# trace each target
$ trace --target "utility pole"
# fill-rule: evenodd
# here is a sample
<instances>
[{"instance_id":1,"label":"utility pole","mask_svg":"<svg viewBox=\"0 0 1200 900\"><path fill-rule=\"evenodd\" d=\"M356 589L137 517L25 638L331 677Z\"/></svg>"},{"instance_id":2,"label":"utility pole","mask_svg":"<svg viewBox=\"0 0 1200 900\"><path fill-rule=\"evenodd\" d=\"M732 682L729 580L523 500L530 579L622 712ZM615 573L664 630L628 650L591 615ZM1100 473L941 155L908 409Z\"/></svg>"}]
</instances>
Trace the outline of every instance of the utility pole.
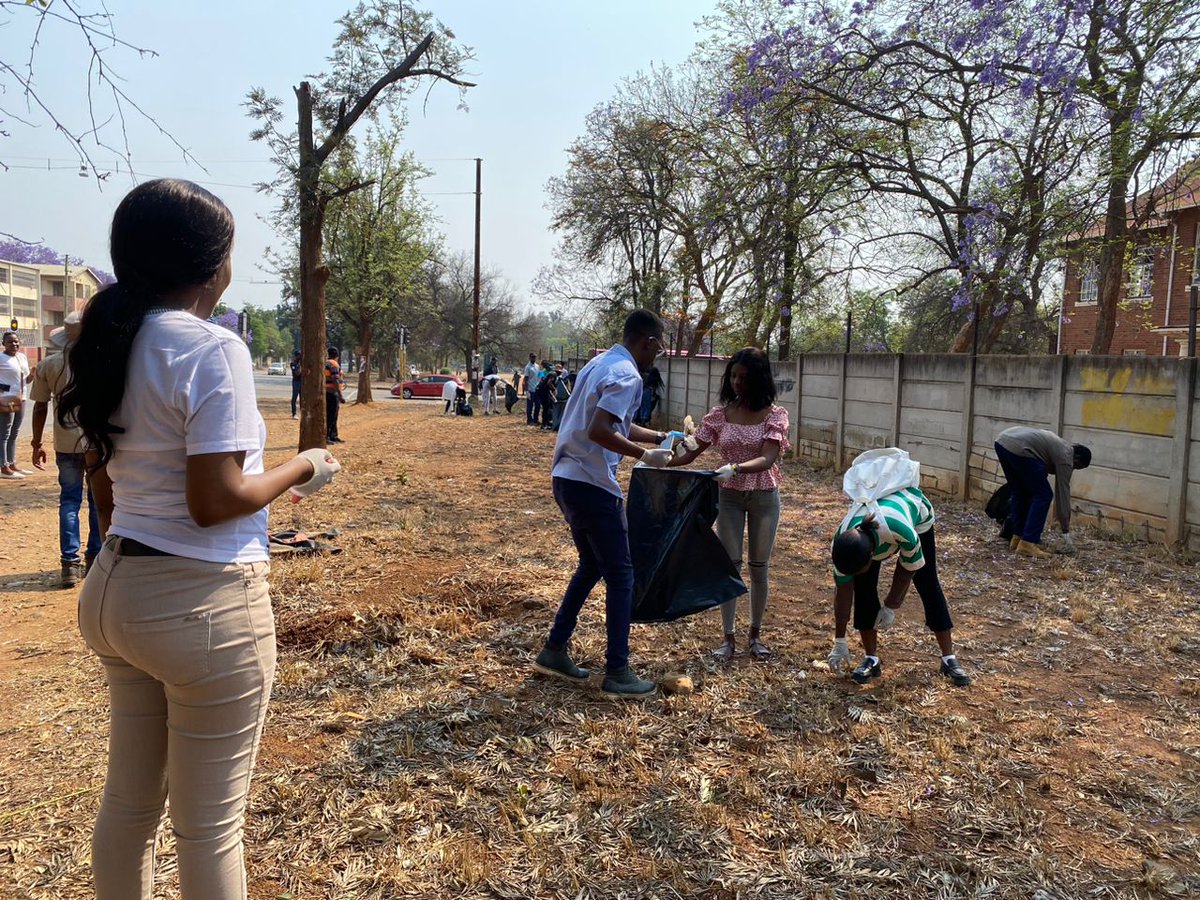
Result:
<instances>
[{"instance_id":1,"label":"utility pole","mask_svg":"<svg viewBox=\"0 0 1200 900\"><path fill-rule=\"evenodd\" d=\"M1197 320L1198 300L1200 298L1200 282L1194 279L1188 287L1189 301L1188 338L1187 353L1188 357L1196 357Z\"/></svg>"},{"instance_id":2,"label":"utility pole","mask_svg":"<svg viewBox=\"0 0 1200 900\"><path fill-rule=\"evenodd\" d=\"M472 322L472 349L470 365L471 396L478 396L477 360L479 356L480 338L480 299L481 277L480 247L481 233L481 158L475 158L476 170L475 205L474 266Z\"/></svg>"}]
</instances>

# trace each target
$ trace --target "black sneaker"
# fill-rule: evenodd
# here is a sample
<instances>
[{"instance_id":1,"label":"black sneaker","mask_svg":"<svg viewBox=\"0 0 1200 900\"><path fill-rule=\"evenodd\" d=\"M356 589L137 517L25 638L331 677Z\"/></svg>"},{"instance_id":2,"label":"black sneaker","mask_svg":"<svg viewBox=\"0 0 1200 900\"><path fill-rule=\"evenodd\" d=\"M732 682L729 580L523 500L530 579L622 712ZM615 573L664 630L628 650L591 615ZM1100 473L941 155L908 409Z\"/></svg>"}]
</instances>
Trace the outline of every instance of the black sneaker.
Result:
<instances>
[{"instance_id":1,"label":"black sneaker","mask_svg":"<svg viewBox=\"0 0 1200 900\"><path fill-rule=\"evenodd\" d=\"M556 650L547 646L543 648L537 657L533 665L538 672L551 676L574 682L582 682L587 680L590 675L590 670L575 665L566 650Z\"/></svg>"},{"instance_id":2,"label":"black sneaker","mask_svg":"<svg viewBox=\"0 0 1200 900\"><path fill-rule=\"evenodd\" d=\"M972 679L958 661L953 657L948 661L943 661L940 670L940 674L950 679L955 686L964 687L968 686L972 683Z\"/></svg>"},{"instance_id":3,"label":"black sneaker","mask_svg":"<svg viewBox=\"0 0 1200 900\"><path fill-rule=\"evenodd\" d=\"M867 683L877 678L881 677L881 664L877 661L872 664L869 658L866 658L852 671L851 676L852 680L860 684Z\"/></svg>"},{"instance_id":4,"label":"black sneaker","mask_svg":"<svg viewBox=\"0 0 1200 900\"><path fill-rule=\"evenodd\" d=\"M617 699L634 698L644 698L656 692L657 686L655 682L642 679L629 667L625 668L616 673L608 672L602 684L602 693L606 696Z\"/></svg>"}]
</instances>

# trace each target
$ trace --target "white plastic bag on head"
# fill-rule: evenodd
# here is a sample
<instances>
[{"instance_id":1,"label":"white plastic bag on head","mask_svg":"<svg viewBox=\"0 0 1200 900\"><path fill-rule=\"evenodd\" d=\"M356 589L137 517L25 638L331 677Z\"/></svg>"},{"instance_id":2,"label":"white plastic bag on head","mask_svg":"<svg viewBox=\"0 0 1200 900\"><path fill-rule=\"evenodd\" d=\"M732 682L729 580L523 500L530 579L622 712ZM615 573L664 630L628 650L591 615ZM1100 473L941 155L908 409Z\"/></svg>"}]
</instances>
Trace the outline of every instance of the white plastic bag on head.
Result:
<instances>
[{"instance_id":1,"label":"white plastic bag on head","mask_svg":"<svg viewBox=\"0 0 1200 900\"><path fill-rule=\"evenodd\" d=\"M852 520L859 515L874 515L880 538L889 542L893 537L877 501L902 489L920 486L919 463L911 458L907 451L894 447L866 451L855 458L843 476L843 490L851 501L851 508L841 524L841 530L848 528Z\"/></svg>"}]
</instances>

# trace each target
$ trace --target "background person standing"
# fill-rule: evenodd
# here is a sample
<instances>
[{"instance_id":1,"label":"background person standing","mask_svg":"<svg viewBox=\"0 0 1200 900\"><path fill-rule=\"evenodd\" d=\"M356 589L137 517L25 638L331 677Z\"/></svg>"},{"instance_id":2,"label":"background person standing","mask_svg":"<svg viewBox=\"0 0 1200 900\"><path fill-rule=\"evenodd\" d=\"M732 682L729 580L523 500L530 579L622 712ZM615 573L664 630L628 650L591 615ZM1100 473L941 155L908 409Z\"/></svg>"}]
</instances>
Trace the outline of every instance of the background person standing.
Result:
<instances>
[{"instance_id":1,"label":"background person standing","mask_svg":"<svg viewBox=\"0 0 1200 900\"><path fill-rule=\"evenodd\" d=\"M24 479L27 473L16 466L16 448L20 427L23 420L27 384L31 379L29 360L21 349L18 335L11 330L3 334L3 350L0 354L0 478L15 480Z\"/></svg>"},{"instance_id":2,"label":"background person standing","mask_svg":"<svg viewBox=\"0 0 1200 900\"><path fill-rule=\"evenodd\" d=\"M298 409L298 403L300 399L304 372L301 360L302 355L300 350L295 350L290 365L292 380L291 407L291 412L293 420L297 417Z\"/></svg>"},{"instance_id":3,"label":"background person standing","mask_svg":"<svg viewBox=\"0 0 1200 900\"><path fill-rule=\"evenodd\" d=\"M327 443L339 443L343 442L338 433L338 421L341 404L345 402L343 394L344 380L341 367L339 362L340 352L339 347L329 346L327 352L327 360L324 367L325 371L325 392L327 427Z\"/></svg>"},{"instance_id":4,"label":"background person standing","mask_svg":"<svg viewBox=\"0 0 1200 900\"><path fill-rule=\"evenodd\" d=\"M53 443L60 490L59 503L61 582L63 587L74 587L91 566L101 548L101 531L96 507L86 475L86 467L82 432L76 427L67 427L56 414L53 425ZM36 469L45 469L47 454L43 446L43 435L50 402L53 398L56 413L62 394L71 380L67 361L69 348L78 340L81 327L79 312L72 312L65 317L64 326L51 332L49 341L60 352L47 358L36 368L30 398L34 404L32 415L32 462ZM85 484L88 506L88 537L83 563L79 558L81 539L80 511L85 491Z\"/></svg>"},{"instance_id":5,"label":"background person standing","mask_svg":"<svg viewBox=\"0 0 1200 900\"><path fill-rule=\"evenodd\" d=\"M528 362L524 369L523 385L527 400L527 425L538 425L538 407L535 392L541 377L542 370L536 361L536 354L530 353Z\"/></svg>"}]
</instances>

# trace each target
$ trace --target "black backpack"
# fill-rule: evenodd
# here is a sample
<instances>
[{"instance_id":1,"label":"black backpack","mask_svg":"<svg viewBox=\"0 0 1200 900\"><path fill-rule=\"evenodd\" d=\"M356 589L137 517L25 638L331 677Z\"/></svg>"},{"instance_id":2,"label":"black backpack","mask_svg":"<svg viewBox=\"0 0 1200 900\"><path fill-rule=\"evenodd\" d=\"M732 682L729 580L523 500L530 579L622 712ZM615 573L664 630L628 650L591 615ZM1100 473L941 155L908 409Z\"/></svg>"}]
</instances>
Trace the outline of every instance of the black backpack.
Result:
<instances>
[{"instance_id":1,"label":"black backpack","mask_svg":"<svg viewBox=\"0 0 1200 900\"><path fill-rule=\"evenodd\" d=\"M988 517L998 522L1004 522L1008 519L1011 503L1011 490L1007 481L993 493L985 505L985 511Z\"/></svg>"}]
</instances>

